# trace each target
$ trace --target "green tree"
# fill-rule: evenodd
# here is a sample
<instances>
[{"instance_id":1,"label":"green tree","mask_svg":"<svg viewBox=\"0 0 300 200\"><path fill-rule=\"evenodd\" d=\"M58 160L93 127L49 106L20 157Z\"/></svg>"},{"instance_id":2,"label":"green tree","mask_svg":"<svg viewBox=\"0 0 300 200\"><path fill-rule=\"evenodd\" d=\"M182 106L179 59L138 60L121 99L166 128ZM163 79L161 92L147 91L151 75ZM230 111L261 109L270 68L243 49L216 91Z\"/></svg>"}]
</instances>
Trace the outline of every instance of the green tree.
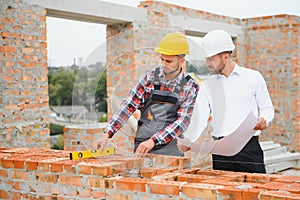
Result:
<instances>
[{"instance_id":1,"label":"green tree","mask_svg":"<svg viewBox=\"0 0 300 200\"><path fill-rule=\"evenodd\" d=\"M107 101L106 103L107 96L107 92L106 75L106 71L103 71L105 72L101 74L99 81L97 85L95 97L96 108L100 111L105 112L107 112Z\"/></svg>"},{"instance_id":2,"label":"green tree","mask_svg":"<svg viewBox=\"0 0 300 200\"><path fill-rule=\"evenodd\" d=\"M71 105L72 105L72 94L75 77L75 75L72 71L68 71L62 68L60 68L57 72L51 75L50 76L48 80L49 82L49 104L54 106Z\"/></svg>"},{"instance_id":3,"label":"green tree","mask_svg":"<svg viewBox=\"0 0 300 200\"><path fill-rule=\"evenodd\" d=\"M89 109L91 105L96 111L103 112L107 112L107 104L106 100L107 96L106 85L106 78L105 63L97 63L93 65L91 65L87 68L79 68L74 65L70 67L61 68L50 67L48 76L49 94L49 104L52 106L75 105L83 105Z\"/></svg>"}]
</instances>

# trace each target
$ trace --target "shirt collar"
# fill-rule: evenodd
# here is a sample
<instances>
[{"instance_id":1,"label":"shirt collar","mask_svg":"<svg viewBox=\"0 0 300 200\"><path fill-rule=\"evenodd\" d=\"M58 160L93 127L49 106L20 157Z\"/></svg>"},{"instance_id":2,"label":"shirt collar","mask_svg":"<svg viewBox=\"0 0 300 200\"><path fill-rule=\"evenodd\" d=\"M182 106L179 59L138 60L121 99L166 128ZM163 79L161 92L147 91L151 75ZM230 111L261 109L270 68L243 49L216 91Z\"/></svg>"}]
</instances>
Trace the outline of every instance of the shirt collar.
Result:
<instances>
[{"instance_id":1,"label":"shirt collar","mask_svg":"<svg viewBox=\"0 0 300 200\"><path fill-rule=\"evenodd\" d=\"M238 64L234 63L235 64L233 69L232 74L235 74L240 75L241 74L241 70L242 70L240 66Z\"/></svg>"},{"instance_id":2,"label":"shirt collar","mask_svg":"<svg viewBox=\"0 0 300 200\"><path fill-rule=\"evenodd\" d=\"M231 76L236 75L240 75L242 73L242 69L241 68L238 64L234 63L234 67L228 78ZM220 74L221 77L225 77L225 76Z\"/></svg>"}]
</instances>

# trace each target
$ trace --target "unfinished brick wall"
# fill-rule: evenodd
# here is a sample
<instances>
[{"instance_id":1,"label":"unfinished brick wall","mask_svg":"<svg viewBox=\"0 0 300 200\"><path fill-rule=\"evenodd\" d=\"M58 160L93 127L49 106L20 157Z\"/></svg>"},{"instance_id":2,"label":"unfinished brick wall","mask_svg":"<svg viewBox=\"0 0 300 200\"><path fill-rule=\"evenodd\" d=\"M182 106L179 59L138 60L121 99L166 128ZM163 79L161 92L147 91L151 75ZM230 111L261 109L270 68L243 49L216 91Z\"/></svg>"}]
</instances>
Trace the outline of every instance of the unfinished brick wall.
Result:
<instances>
[{"instance_id":1,"label":"unfinished brick wall","mask_svg":"<svg viewBox=\"0 0 300 200\"><path fill-rule=\"evenodd\" d=\"M48 84L47 79L48 68L47 59L46 20L46 11L41 8L29 6L18 0L11 0L7 1L1 1L0 6L0 64L1 62L0 72L0 147L50 147L49 130Z\"/></svg>"},{"instance_id":2,"label":"unfinished brick wall","mask_svg":"<svg viewBox=\"0 0 300 200\"><path fill-rule=\"evenodd\" d=\"M104 132L105 126L104 124L100 124L94 125L88 124L90 125L84 125L68 126L64 127L64 150L74 151L78 151L94 149L95 141L97 141L102 133Z\"/></svg>"},{"instance_id":3,"label":"unfinished brick wall","mask_svg":"<svg viewBox=\"0 0 300 200\"><path fill-rule=\"evenodd\" d=\"M165 24L165 28L166 27L170 28L168 23L166 24L164 23L169 21L169 19L168 18L173 15L176 16L180 15L189 18L193 18L210 20L230 24L240 25L241 23L241 19L215 14L199 10L197 10L180 6L173 4L165 3L157 1L141 1L139 6L137 7L148 9L151 17L150 18L150 23L153 24L161 24ZM164 19L166 20L162 23L157 19L158 16L166 18Z\"/></svg>"},{"instance_id":4,"label":"unfinished brick wall","mask_svg":"<svg viewBox=\"0 0 300 200\"><path fill-rule=\"evenodd\" d=\"M144 159L118 155L106 157L80 160L69 160L69 151L63 151L38 148L29 149L25 148L2 148L0 151L0 199L56 199L60 200L75 199L105 199L109 200L124 199L130 200L137 199L150 199L154 200L167 199L173 199L177 200L184 199L232 199L247 200L252 199L269 200L273 199L282 200L296 200L300 199L300 176L265 175L246 173L241 173L216 170L204 170L197 167L193 168L189 168L189 164L190 160L188 158L168 156L150 156Z\"/></svg>"},{"instance_id":5,"label":"unfinished brick wall","mask_svg":"<svg viewBox=\"0 0 300 200\"><path fill-rule=\"evenodd\" d=\"M273 124L262 135L262 139L266 140L270 139L288 147L292 151L300 151L300 102L300 86L299 51L300 37L299 33L300 27L300 17L288 15L278 15L276 16L270 16L247 19L244 20L245 26L246 49L240 55L246 58L245 62L245 66L258 70L265 77L270 94L275 107L275 119Z\"/></svg>"}]
</instances>

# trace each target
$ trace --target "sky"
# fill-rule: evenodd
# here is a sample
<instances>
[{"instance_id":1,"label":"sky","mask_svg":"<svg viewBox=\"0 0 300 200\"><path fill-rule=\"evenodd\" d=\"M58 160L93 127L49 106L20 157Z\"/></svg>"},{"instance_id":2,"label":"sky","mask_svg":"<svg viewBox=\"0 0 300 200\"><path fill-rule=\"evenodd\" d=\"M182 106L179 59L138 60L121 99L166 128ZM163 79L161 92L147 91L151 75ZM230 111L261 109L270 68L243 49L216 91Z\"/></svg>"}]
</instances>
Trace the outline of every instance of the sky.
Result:
<instances>
[{"instance_id":1,"label":"sky","mask_svg":"<svg viewBox=\"0 0 300 200\"><path fill-rule=\"evenodd\" d=\"M101 49L105 48L105 25L67 20L49 17L47 17L47 30L48 52L48 60L49 66L69 66L74 63L78 65L84 65L95 62L95 52L101 52ZM186 7L232 17L240 18L244 18L264 16L279 14L290 14L300 16L300 0L160 0L160 1ZM139 4L140 0L102 0L108 2L135 7ZM102 52L97 59L100 59L97 61L105 61L105 56Z\"/></svg>"}]
</instances>

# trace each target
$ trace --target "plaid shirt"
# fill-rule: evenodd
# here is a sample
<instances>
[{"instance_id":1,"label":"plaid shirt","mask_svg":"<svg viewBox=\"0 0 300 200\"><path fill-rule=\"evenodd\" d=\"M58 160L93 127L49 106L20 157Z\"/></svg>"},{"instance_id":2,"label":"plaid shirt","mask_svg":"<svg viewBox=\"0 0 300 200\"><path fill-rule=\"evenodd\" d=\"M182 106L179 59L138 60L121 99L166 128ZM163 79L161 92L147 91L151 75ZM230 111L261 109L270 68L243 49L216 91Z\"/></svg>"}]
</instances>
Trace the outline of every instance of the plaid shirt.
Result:
<instances>
[{"instance_id":1,"label":"plaid shirt","mask_svg":"<svg viewBox=\"0 0 300 200\"><path fill-rule=\"evenodd\" d=\"M130 92L127 97L122 103L118 110L109 121L105 131L112 137L126 122L130 116L134 113L136 109L140 110L144 107L145 101L149 96L150 92L154 90L154 84L155 69L153 69L148 71L145 75L138 80L136 84ZM191 78L184 86L180 93L180 107L177 112L177 119L172 123L167 126L152 136L153 141L156 145L161 144L168 143L177 136L184 132L187 128L189 124L199 87L195 80ZM159 78L160 78L161 90L174 92L175 88L180 82L183 76L186 77L187 75L183 70L175 79L171 80L166 80L162 69L160 69Z\"/></svg>"}]
</instances>

